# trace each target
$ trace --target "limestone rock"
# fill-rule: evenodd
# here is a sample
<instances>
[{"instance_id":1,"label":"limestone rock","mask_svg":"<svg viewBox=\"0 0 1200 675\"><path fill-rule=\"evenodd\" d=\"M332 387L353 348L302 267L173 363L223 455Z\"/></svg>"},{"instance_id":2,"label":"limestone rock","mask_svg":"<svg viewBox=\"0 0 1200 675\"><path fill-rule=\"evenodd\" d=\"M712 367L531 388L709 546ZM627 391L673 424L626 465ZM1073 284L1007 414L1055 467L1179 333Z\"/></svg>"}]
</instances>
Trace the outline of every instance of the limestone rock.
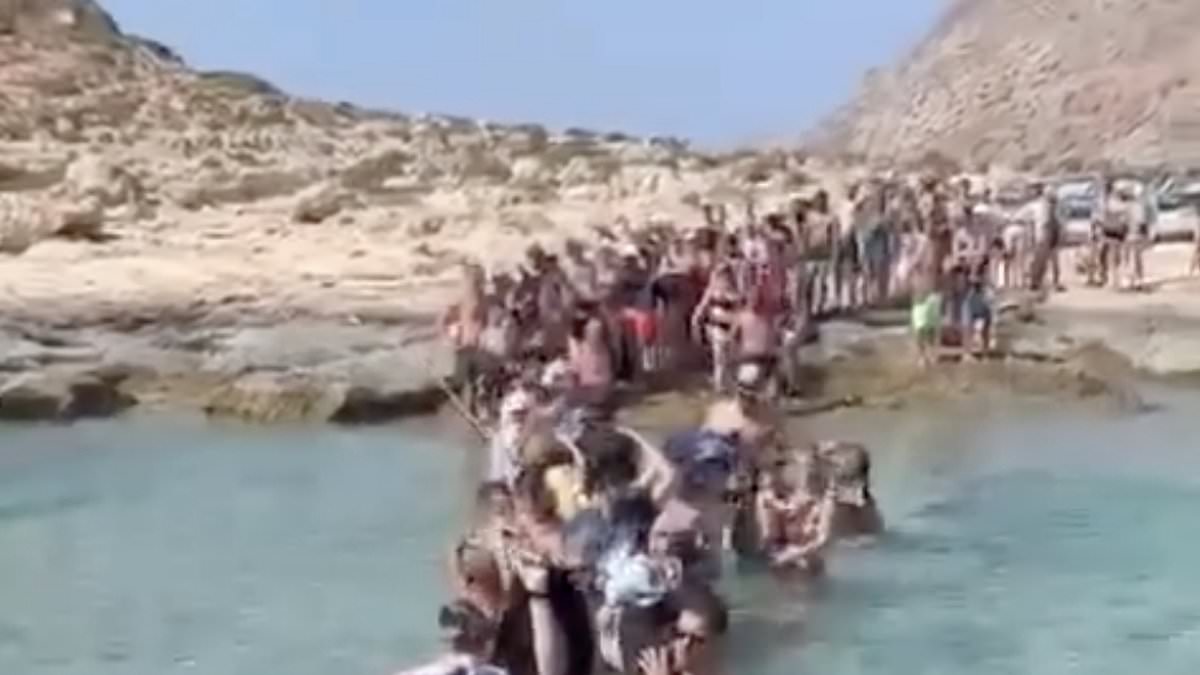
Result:
<instances>
[{"instance_id":1,"label":"limestone rock","mask_svg":"<svg viewBox=\"0 0 1200 675\"><path fill-rule=\"evenodd\" d=\"M340 386L302 373L274 372L258 372L238 378L215 391L204 408L209 416L234 418L257 423L270 423L316 421L326 421L339 409L344 395Z\"/></svg>"},{"instance_id":2,"label":"limestone rock","mask_svg":"<svg viewBox=\"0 0 1200 675\"><path fill-rule=\"evenodd\" d=\"M17 34L32 38L40 38L55 34L67 34L94 39L112 39L121 34L117 24L97 3L90 0L0 0L0 34Z\"/></svg>"},{"instance_id":3,"label":"limestone rock","mask_svg":"<svg viewBox=\"0 0 1200 675\"><path fill-rule=\"evenodd\" d=\"M896 67L875 72L864 81L859 94L822 127L812 140L827 150L870 160L922 162L940 157L975 163L996 163L1049 169L1065 160L1092 167L1110 161L1140 165L1195 165L1200 158L1200 138L1195 133L1200 120L1200 82L1193 74L1200 46L1192 37L1200 27L1200 3L1184 0L1143 1L1139 0L1047 0L1027 3L1013 0L953 0L927 37Z\"/></svg>"},{"instance_id":4,"label":"limestone rock","mask_svg":"<svg viewBox=\"0 0 1200 675\"><path fill-rule=\"evenodd\" d=\"M299 223L312 224L319 224L338 214L344 209L354 204L355 200L352 194L339 186L331 184L322 184L309 189L301 193L292 212L293 219Z\"/></svg>"},{"instance_id":5,"label":"limestone rock","mask_svg":"<svg viewBox=\"0 0 1200 675\"><path fill-rule=\"evenodd\" d=\"M65 181L68 194L77 199L94 199L98 201L101 208L117 206L125 203L134 198L135 189L132 177L120 169L109 157L93 154L81 156L66 168Z\"/></svg>"},{"instance_id":6,"label":"limestone rock","mask_svg":"<svg viewBox=\"0 0 1200 675\"><path fill-rule=\"evenodd\" d=\"M407 417L432 414L438 411L448 398L444 389L433 383L417 388L405 388L393 391L383 390L361 386L353 387L347 391L340 406L333 414L329 421L341 424L362 424L386 422Z\"/></svg>"},{"instance_id":7,"label":"limestone rock","mask_svg":"<svg viewBox=\"0 0 1200 675\"><path fill-rule=\"evenodd\" d=\"M0 252L16 255L28 250L33 244L51 234L53 229L53 224L45 206L38 200L21 194L0 192Z\"/></svg>"},{"instance_id":8,"label":"limestone rock","mask_svg":"<svg viewBox=\"0 0 1200 675\"><path fill-rule=\"evenodd\" d=\"M120 390L120 378L109 377L102 373L57 369L19 375L0 386L0 420L15 421L68 421L82 418L114 416L136 404L136 399Z\"/></svg>"},{"instance_id":9,"label":"limestone rock","mask_svg":"<svg viewBox=\"0 0 1200 675\"><path fill-rule=\"evenodd\" d=\"M100 200L94 196L88 196L74 203L69 203L57 208L58 221L54 233L59 236L97 241L104 238L103 228L105 223L105 212Z\"/></svg>"},{"instance_id":10,"label":"limestone rock","mask_svg":"<svg viewBox=\"0 0 1200 675\"><path fill-rule=\"evenodd\" d=\"M52 157L6 157L0 161L0 191L9 192L33 191L48 189L63 180L65 171L60 158Z\"/></svg>"}]
</instances>

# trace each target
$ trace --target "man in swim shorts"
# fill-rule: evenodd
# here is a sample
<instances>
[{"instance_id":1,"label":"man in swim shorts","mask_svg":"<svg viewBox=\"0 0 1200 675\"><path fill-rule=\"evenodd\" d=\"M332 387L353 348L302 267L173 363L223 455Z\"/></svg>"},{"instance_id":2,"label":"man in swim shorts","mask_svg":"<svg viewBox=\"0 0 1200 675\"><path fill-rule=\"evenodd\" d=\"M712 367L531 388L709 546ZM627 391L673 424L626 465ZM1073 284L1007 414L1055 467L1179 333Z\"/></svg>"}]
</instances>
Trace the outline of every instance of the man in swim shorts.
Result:
<instances>
[{"instance_id":1,"label":"man in swim shorts","mask_svg":"<svg viewBox=\"0 0 1200 675\"><path fill-rule=\"evenodd\" d=\"M940 341L942 306L942 296L933 286L926 283L921 285L914 294L910 317L917 353L919 365L924 369L930 366L936 361L936 351Z\"/></svg>"}]
</instances>

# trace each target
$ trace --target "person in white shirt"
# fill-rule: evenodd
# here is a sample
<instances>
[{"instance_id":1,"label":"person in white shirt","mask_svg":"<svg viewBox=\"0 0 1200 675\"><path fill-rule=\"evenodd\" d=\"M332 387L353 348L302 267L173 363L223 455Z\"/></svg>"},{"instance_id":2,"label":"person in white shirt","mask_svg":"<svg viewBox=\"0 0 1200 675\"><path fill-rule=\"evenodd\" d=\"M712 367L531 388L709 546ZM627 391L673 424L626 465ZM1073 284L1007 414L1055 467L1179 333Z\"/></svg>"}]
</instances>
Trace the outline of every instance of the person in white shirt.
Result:
<instances>
[{"instance_id":1,"label":"person in white shirt","mask_svg":"<svg viewBox=\"0 0 1200 675\"><path fill-rule=\"evenodd\" d=\"M1125 207L1128 214L1129 232L1125 247L1125 255L1127 286L1130 290L1139 290L1144 287L1145 279L1144 253L1150 245L1150 210L1146 201L1145 186L1140 184L1130 188L1126 195Z\"/></svg>"}]
</instances>

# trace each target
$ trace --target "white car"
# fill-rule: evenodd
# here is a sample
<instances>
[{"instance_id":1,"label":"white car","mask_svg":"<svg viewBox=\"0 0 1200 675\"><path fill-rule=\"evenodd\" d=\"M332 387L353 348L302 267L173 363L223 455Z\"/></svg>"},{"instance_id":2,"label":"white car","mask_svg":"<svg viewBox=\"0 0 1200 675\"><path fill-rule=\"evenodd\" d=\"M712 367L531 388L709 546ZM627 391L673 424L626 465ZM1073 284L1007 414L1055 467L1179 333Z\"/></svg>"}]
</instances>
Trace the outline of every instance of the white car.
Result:
<instances>
[{"instance_id":1,"label":"white car","mask_svg":"<svg viewBox=\"0 0 1200 675\"><path fill-rule=\"evenodd\" d=\"M1200 181L1169 178L1157 186L1155 203L1156 216L1151 229L1151 236L1154 241L1190 240L1194 237L1200 222L1197 206L1200 202Z\"/></svg>"},{"instance_id":2,"label":"white car","mask_svg":"<svg viewBox=\"0 0 1200 675\"><path fill-rule=\"evenodd\" d=\"M1099 199L1101 188L1099 180L1091 177L1082 177L1064 181L1056 185L1055 189L1058 200L1058 215L1063 226L1064 244L1079 244L1087 242L1090 238L1092 225Z\"/></svg>"}]
</instances>

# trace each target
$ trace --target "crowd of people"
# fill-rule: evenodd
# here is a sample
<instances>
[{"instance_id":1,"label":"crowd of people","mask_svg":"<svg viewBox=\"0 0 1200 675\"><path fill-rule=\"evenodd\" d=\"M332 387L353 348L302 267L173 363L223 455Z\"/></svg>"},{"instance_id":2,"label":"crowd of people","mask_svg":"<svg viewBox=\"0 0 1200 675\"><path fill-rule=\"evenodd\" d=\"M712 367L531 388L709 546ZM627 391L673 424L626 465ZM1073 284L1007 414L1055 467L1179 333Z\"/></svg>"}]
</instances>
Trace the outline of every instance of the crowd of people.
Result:
<instances>
[{"instance_id":1,"label":"crowd of people","mask_svg":"<svg viewBox=\"0 0 1200 675\"><path fill-rule=\"evenodd\" d=\"M796 352L815 336L815 323L822 317L910 300L918 347L968 341L979 354L990 349L991 304L997 289L1061 287L1062 222L1052 191L1043 191L1027 210L1005 218L994 209L988 192L973 191L971 184L927 180L916 186L883 180L855 185L836 206L824 190L759 219L751 204L734 226L724 206L709 205L694 227L678 228L662 225L596 227L598 245L591 248L569 239L560 256L533 245L517 272L488 275L480 266L465 266L461 296L444 319L459 355L456 377L472 415L483 417L495 411L506 384L533 367L570 371L584 388L604 389L663 376L672 378L707 370L716 391L729 391L734 363L754 360L767 370L773 385L785 394L798 390ZM1118 258L1101 245L1102 274L1114 269Z\"/></svg>"},{"instance_id":2,"label":"crowd of people","mask_svg":"<svg viewBox=\"0 0 1200 675\"><path fill-rule=\"evenodd\" d=\"M445 333L456 349L455 403L486 439L488 460L471 530L455 548L450 561L453 597L437 618L448 639L446 656L408 675L453 673L698 675L713 672L719 660L713 650L729 621L718 587L729 551L790 583L826 574L826 550L840 538L878 534L883 525L870 489L870 457L865 447L845 442L811 443L786 432L778 400L802 389L799 347L815 337L815 323L824 316L908 301L918 360L928 366L951 344L970 356L990 352L995 291L1016 288L1051 291L1062 285L1063 223L1053 190L1041 190L1027 209L1011 217L998 217L988 194L974 191L970 183L926 180L915 185L879 180L853 186L836 205L824 191L759 218L750 204L735 225L723 206L708 206L692 228L622 223L596 229L596 247L569 240L559 255L531 245L518 272L487 275L479 265L464 266L460 297L443 318ZM653 378L675 384L703 372L716 393L699 426L670 435L660 445L616 420L621 394ZM1087 278L1108 284L1126 268L1138 284L1144 228L1112 206L1096 219Z\"/></svg>"}]
</instances>

